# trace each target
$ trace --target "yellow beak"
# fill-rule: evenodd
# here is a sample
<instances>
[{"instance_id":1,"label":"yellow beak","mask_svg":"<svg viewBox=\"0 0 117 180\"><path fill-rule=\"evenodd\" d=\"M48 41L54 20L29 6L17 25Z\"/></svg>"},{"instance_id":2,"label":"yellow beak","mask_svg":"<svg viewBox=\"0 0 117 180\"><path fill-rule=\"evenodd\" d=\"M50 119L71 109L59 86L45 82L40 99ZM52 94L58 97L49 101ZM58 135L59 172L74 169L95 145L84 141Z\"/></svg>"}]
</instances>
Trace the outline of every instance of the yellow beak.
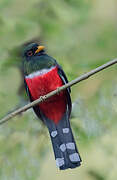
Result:
<instances>
[{"instance_id":1,"label":"yellow beak","mask_svg":"<svg viewBox=\"0 0 117 180\"><path fill-rule=\"evenodd\" d=\"M38 53L46 47L43 46L38 46L38 48L35 52L35 54Z\"/></svg>"}]
</instances>

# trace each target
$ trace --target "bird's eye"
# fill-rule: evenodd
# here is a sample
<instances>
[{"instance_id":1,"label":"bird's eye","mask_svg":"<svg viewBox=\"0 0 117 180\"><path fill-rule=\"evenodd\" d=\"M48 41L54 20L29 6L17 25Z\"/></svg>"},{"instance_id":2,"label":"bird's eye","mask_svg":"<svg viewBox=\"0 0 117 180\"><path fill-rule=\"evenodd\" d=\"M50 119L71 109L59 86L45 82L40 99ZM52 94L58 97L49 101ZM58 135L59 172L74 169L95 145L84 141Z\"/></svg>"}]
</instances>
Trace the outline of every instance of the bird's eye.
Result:
<instances>
[{"instance_id":1,"label":"bird's eye","mask_svg":"<svg viewBox=\"0 0 117 180\"><path fill-rule=\"evenodd\" d=\"M28 51L27 54L28 56L32 56L33 54L33 52L32 51Z\"/></svg>"}]
</instances>

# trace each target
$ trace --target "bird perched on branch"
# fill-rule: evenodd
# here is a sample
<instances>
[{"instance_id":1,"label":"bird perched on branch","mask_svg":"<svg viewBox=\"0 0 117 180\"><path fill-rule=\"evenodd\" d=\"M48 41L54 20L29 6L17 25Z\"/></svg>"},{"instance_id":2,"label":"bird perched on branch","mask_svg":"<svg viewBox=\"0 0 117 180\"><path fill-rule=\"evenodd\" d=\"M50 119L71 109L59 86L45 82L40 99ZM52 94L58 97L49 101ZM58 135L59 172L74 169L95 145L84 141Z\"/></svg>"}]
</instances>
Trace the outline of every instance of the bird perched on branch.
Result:
<instances>
[{"instance_id":1,"label":"bird perched on branch","mask_svg":"<svg viewBox=\"0 0 117 180\"><path fill-rule=\"evenodd\" d=\"M74 168L80 166L81 162L81 159L78 151L76 145L72 132L69 119L70 119L71 109L72 108L70 94L70 88L67 88L67 89L53 96L40 104L33 107L34 111L39 118L44 122L47 127L48 128L52 143L56 161L56 165L62 170L70 168ZM32 43L25 47L23 54L24 79L26 91L30 99L30 101L33 101L37 99L41 96L45 95L50 92L67 83L68 81L66 76L64 72L60 66L56 61L55 59L47 55L45 51L44 46L40 46L36 43Z\"/></svg>"}]
</instances>

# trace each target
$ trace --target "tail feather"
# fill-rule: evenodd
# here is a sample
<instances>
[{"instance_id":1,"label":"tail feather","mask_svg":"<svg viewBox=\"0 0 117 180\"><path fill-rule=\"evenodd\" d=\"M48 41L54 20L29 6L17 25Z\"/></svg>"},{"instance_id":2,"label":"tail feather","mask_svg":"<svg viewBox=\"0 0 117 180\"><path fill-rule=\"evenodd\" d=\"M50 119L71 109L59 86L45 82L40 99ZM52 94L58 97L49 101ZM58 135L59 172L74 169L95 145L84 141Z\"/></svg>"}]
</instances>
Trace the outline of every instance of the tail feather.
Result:
<instances>
[{"instance_id":1,"label":"tail feather","mask_svg":"<svg viewBox=\"0 0 117 180\"><path fill-rule=\"evenodd\" d=\"M66 118L66 114L58 124L54 124L51 120L46 120L46 122L45 122L49 130L50 135L53 147L57 167L62 170L70 168L75 168L79 166L80 166L81 160L79 153L77 149L75 141L73 135L68 118Z\"/></svg>"}]
</instances>

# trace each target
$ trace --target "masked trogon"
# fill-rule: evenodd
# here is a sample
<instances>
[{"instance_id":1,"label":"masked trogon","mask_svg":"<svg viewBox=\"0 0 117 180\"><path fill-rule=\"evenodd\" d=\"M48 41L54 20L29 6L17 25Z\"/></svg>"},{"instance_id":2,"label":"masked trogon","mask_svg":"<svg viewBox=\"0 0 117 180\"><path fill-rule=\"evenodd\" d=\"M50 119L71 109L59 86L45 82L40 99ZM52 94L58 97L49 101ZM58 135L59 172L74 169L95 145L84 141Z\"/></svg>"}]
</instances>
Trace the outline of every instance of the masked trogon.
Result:
<instances>
[{"instance_id":1,"label":"masked trogon","mask_svg":"<svg viewBox=\"0 0 117 180\"><path fill-rule=\"evenodd\" d=\"M52 143L56 162L56 165L62 170L70 168L74 168L80 166L81 162L81 159L78 151L76 145L71 128L69 118L70 120L71 108L72 108L70 94L70 88L68 88L58 94L57 94L45 101L40 104L33 107L34 111L38 117L42 120L47 127L48 128ZM29 97L31 102L37 99L41 96L45 95L50 92L67 83L68 81L66 76L60 65L57 63L55 59L50 56L46 54L44 46L41 46L35 43L31 43L24 48L23 55L24 82L25 84L26 91Z\"/></svg>"}]
</instances>

